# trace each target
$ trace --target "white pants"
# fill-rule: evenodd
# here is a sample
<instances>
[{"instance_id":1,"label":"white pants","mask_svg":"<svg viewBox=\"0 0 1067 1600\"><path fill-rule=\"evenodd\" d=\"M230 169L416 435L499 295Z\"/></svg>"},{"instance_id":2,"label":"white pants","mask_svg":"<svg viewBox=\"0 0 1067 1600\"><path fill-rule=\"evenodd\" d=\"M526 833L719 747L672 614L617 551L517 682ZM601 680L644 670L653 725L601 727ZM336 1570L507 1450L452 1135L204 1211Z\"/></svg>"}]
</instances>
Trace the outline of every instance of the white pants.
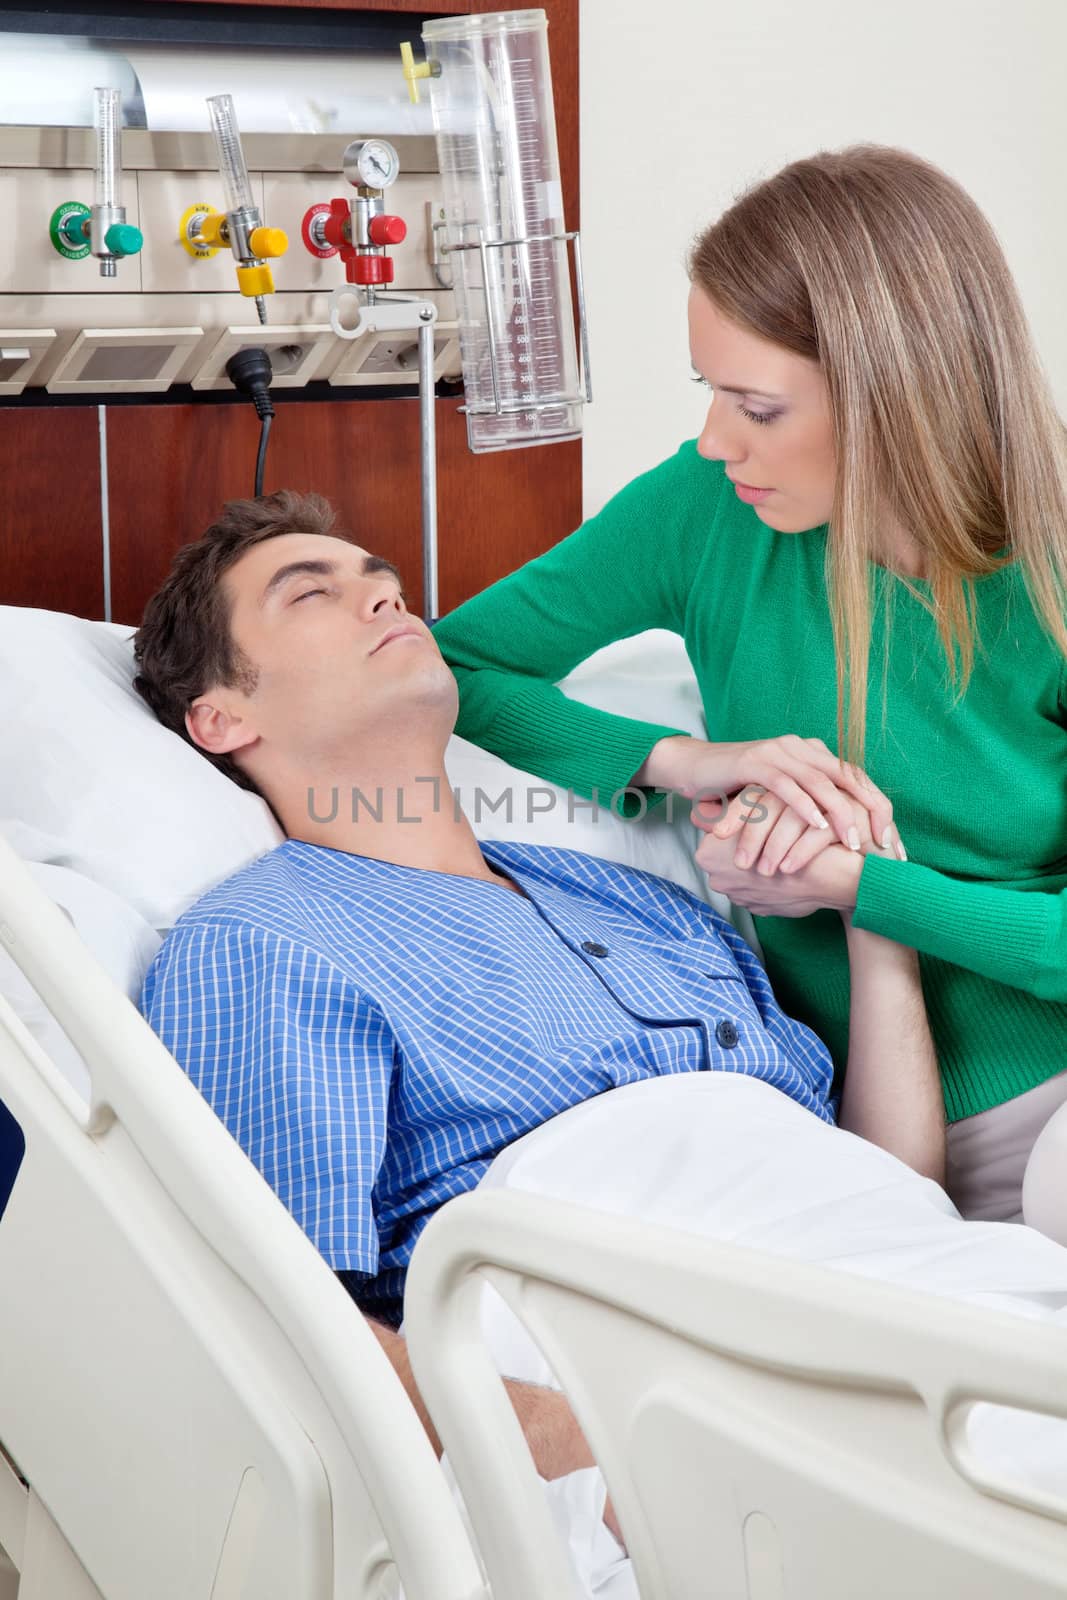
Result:
<instances>
[{"instance_id":1,"label":"white pants","mask_svg":"<svg viewBox=\"0 0 1067 1600\"><path fill-rule=\"evenodd\" d=\"M963 1119L948 1126L946 1188L963 1217L978 1220L1022 1221L1024 1176L1031 1191L1035 1176L1029 1172L1029 1162L1037 1141L1055 1114L1067 1103L1067 1072L1061 1072L1030 1090L987 1111ZM1053 1193L1028 1193L1028 1203L1041 1213L1058 1212L1062 1219L1067 1211L1067 1198L1062 1194L1062 1171L1058 1183L1044 1185ZM1059 1222L1058 1233L1062 1234L1064 1222Z\"/></svg>"}]
</instances>

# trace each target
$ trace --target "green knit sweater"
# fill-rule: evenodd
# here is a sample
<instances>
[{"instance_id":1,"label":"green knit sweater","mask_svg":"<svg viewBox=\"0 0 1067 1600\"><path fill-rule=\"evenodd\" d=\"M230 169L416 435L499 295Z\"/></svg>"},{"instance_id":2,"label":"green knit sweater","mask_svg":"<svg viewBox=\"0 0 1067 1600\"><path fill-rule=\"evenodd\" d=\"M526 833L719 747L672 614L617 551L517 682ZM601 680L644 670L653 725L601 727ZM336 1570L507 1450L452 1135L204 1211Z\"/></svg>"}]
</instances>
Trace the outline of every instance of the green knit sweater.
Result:
<instances>
[{"instance_id":1,"label":"green knit sweater","mask_svg":"<svg viewBox=\"0 0 1067 1600\"><path fill-rule=\"evenodd\" d=\"M934 619L892 574L871 564L873 648L864 768L890 799L910 861L868 857L862 872L855 923L917 950L950 1121L1007 1101L1067 1067L1067 665L1038 620L1015 564L975 583L981 644L966 694L956 705ZM677 455L629 485L570 538L447 616L434 633L461 686L458 733L513 763L584 795L610 795L628 783L658 739L680 730L604 713L569 700L554 685L577 664L607 642L658 627L682 634L701 690L710 741L743 741L794 733L837 747L835 663L824 573L827 528L789 535L771 530L736 497L721 465L703 461L690 441ZM768 971L781 1005L824 1037L840 1070L847 1056L849 981L843 927L836 912L822 912L805 919L757 918ZM887 583L892 614L883 723L884 604Z\"/></svg>"}]
</instances>

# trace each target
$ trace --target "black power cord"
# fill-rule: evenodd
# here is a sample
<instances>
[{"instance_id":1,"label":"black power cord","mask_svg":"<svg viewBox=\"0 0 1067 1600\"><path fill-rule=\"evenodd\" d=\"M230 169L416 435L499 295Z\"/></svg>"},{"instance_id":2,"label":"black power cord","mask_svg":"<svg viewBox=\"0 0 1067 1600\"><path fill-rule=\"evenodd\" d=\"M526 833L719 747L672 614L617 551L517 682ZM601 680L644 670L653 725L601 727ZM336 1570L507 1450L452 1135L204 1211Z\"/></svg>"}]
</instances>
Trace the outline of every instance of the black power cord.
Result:
<instances>
[{"instance_id":1,"label":"black power cord","mask_svg":"<svg viewBox=\"0 0 1067 1600\"><path fill-rule=\"evenodd\" d=\"M249 347L240 350L230 357L225 366L226 375L238 391L251 397L261 422L260 438L255 471L254 493L257 498L262 494L263 477L267 446L272 422L275 414L268 388L274 373L267 351L259 347Z\"/></svg>"}]
</instances>

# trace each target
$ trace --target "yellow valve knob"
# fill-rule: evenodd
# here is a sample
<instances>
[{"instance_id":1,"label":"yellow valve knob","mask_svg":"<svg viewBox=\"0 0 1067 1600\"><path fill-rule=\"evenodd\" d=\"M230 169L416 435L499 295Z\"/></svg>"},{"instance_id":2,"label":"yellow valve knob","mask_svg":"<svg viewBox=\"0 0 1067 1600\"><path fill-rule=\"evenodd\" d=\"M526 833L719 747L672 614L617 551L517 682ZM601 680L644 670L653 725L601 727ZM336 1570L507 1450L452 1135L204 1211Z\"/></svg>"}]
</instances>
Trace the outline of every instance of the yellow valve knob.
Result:
<instances>
[{"instance_id":1,"label":"yellow valve knob","mask_svg":"<svg viewBox=\"0 0 1067 1600\"><path fill-rule=\"evenodd\" d=\"M418 80L430 78L433 74L430 62L415 63L411 44L407 42L399 44L403 74L407 83L411 103L419 104Z\"/></svg>"},{"instance_id":2,"label":"yellow valve knob","mask_svg":"<svg viewBox=\"0 0 1067 1600\"><path fill-rule=\"evenodd\" d=\"M275 292L271 269L265 265L252 267L239 266L236 271L240 292L244 297L257 297Z\"/></svg>"},{"instance_id":3,"label":"yellow valve knob","mask_svg":"<svg viewBox=\"0 0 1067 1600\"><path fill-rule=\"evenodd\" d=\"M222 236L227 222L225 213L217 212L212 212L202 218L198 230L199 237L203 244L213 248L219 248L226 244L227 240Z\"/></svg>"},{"instance_id":4,"label":"yellow valve knob","mask_svg":"<svg viewBox=\"0 0 1067 1600\"><path fill-rule=\"evenodd\" d=\"M252 253L258 258L271 258L283 256L288 247L288 237L283 229L261 226L254 229L249 236L249 243Z\"/></svg>"}]
</instances>

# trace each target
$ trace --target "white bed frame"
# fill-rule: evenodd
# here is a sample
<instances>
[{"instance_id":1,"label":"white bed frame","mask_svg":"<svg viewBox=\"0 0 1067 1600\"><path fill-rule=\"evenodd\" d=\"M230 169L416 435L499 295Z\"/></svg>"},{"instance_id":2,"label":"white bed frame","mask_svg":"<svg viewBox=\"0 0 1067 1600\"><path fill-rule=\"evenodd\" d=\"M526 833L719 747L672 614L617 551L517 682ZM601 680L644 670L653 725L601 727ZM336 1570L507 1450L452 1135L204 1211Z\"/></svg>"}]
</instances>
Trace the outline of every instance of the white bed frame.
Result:
<instances>
[{"instance_id":1,"label":"white bed frame","mask_svg":"<svg viewBox=\"0 0 1067 1600\"><path fill-rule=\"evenodd\" d=\"M439 1464L389 1361L335 1276L129 1001L114 986L11 849L0 840L0 939L79 1049L92 1075L93 1102L87 1110L6 1004L0 1001L0 1096L25 1134L25 1153L0 1225L0 1543L0 1600L196 1600L385 1600L401 1574L408 1600L487 1600L485 1578Z\"/></svg>"},{"instance_id":2,"label":"white bed frame","mask_svg":"<svg viewBox=\"0 0 1067 1600\"><path fill-rule=\"evenodd\" d=\"M459 1197L435 1215L417 1244L405 1290L405 1325L415 1374L460 1482L495 1593L511 1600L557 1600L570 1592L560 1545L509 1402L482 1341L480 1297L485 1282L498 1291L527 1328L570 1399L610 1487L643 1600L1049 1600L1067 1595L1067 1449L1061 1495L1054 1499L976 1458L964 1433L969 1402L983 1400L1067 1419L1067 1330L799 1262L533 1195L500 1189Z\"/></svg>"}]
</instances>

